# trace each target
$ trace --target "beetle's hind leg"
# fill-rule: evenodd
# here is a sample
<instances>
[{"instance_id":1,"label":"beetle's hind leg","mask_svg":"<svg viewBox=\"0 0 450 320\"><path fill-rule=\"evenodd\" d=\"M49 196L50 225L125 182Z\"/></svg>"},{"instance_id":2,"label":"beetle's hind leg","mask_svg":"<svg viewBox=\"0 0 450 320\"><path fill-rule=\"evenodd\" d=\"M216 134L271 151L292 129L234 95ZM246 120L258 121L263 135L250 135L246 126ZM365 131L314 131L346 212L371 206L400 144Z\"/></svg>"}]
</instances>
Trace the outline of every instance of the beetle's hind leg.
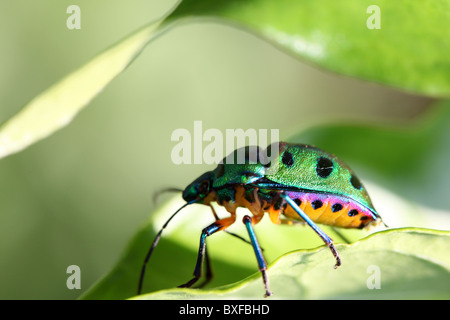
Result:
<instances>
[{"instance_id":1,"label":"beetle's hind leg","mask_svg":"<svg viewBox=\"0 0 450 320\"><path fill-rule=\"evenodd\" d=\"M307 224L315 231L324 242L330 250L336 260L335 269L341 265L341 261L338 253L334 245L333 240L314 223L309 217L289 196L282 192L281 196L292 208L305 222Z\"/></svg>"},{"instance_id":2,"label":"beetle's hind leg","mask_svg":"<svg viewBox=\"0 0 450 320\"><path fill-rule=\"evenodd\" d=\"M252 246L254 250L258 264L259 269L262 275L264 285L266 290L265 297L273 295L269 288L269 284L267 274L267 264L264 258L262 253L261 248L256 237L256 235L253 229L253 225L254 223L252 219L247 215L243 217L243 222L246 227L251 240Z\"/></svg>"}]
</instances>

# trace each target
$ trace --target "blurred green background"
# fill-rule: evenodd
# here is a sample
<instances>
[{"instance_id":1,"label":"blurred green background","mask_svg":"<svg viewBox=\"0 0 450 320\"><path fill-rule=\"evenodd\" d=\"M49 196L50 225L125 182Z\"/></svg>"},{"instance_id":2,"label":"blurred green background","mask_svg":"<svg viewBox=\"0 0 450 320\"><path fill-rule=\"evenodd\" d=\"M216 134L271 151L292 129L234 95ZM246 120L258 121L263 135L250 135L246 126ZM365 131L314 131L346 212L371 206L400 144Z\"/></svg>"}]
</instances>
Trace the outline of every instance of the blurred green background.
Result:
<instances>
[{"instance_id":1,"label":"blurred green background","mask_svg":"<svg viewBox=\"0 0 450 320\"><path fill-rule=\"evenodd\" d=\"M407 122L422 114L430 106L430 99L330 73L301 62L253 35L226 25L210 22L200 22L174 28L151 43L132 65L116 79L66 128L20 153L0 160L0 271L0 299L75 299L111 268L135 231L153 209L152 193L168 186L183 187L211 166L204 165L176 166L171 161L171 133L178 128L193 129L193 120L203 120L203 128L280 129L281 138L319 122L327 120L358 123L388 123ZM47 0L0 1L0 121L5 121L36 95L103 50L148 22L166 13L176 1L138 0L115 2L103 0L76 2L81 7L81 30L70 30L66 27L67 7L74 2ZM68 290L66 286L66 268L73 263L81 267L82 290Z\"/></svg>"}]
</instances>

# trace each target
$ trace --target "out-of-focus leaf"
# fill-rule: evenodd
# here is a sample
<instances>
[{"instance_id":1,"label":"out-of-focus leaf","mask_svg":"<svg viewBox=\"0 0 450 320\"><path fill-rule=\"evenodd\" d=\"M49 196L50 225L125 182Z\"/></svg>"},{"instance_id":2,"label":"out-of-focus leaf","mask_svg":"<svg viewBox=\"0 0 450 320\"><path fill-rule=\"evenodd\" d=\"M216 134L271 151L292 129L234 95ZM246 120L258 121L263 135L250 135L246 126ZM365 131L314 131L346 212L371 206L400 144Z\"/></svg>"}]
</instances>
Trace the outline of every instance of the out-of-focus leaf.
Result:
<instances>
[{"instance_id":1,"label":"out-of-focus leaf","mask_svg":"<svg viewBox=\"0 0 450 320\"><path fill-rule=\"evenodd\" d=\"M114 46L108 49L83 66L41 93L27 104L22 110L0 127L0 158L19 151L40 140L69 124L75 116L119 74L126 68L141 51L145 45L157 36L161 21L149 25L126 38Z\"/></svg>"},{"instance_id":2,"label":"out-of-focus leaf","mask_svg":"<svg viewBox=\"0 0 450 320\"><path fill-rule=\"evenodd\" d=\"M365 0L356 1L350 0L301 0L183 0L168 20L173 20L183 17L212 17L221 18L239 25L260 35L293 54L328 70L363 79L381 83L430 96L443 97L450 97L450 2L446 0L424 0L420 1L400 0L381 0L376 2ZM371 9L375 3L379 9L380 29L368 29L376 12Z\"/></svg>"}]
</instances>

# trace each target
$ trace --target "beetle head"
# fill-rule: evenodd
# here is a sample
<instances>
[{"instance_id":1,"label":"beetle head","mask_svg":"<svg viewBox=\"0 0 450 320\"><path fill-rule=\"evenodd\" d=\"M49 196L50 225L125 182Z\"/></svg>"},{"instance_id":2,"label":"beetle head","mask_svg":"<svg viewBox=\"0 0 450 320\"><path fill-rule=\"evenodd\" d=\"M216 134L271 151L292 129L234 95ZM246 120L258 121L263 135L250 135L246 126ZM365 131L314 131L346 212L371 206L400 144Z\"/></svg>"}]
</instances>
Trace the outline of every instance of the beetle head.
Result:
<instances>
[{"instance_id":1,"label":"beetle head","mask_svg":"<svg viewBox=\"0 0 450 320\"><path fill-rule=\"evenodd\" d=\"M213 171L210 171L205 173L199 177L186 187L182 194L183 198L186 202L190 202L196 200L195 202L201 203L204 198L212 191L212 187L214 174Z\"/></svg>"}]
</instances>

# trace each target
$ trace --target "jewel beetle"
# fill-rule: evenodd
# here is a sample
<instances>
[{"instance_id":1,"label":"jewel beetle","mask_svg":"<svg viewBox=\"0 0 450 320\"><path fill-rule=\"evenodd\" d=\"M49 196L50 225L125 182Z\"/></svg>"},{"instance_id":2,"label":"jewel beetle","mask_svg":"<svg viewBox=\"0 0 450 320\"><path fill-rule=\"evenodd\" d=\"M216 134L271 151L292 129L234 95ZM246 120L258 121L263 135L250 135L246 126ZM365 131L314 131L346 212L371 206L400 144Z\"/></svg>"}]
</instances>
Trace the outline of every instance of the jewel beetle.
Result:
<instances>
[{"instance_id":1,"label":"jewel beetle","mask_svg":"<svg viewBox=\"0 0 450 320\"><path fill-rule=\"evenodd\" d=\"M206 239L213 234L226 229L236 222L236 209L240 207L247 208L252 215L245 215L243 219L250 241L233 234L252 245L265 288L265 296L272 296L266 271L267 265L253 228L267 212L271 221L276 224L291 224L299 221L311 227L324 242L335 258L335 269L341 265L341 260L332 239L316 225L321 224L345 228L364 228L377 225L383 221L375 209L365 188L353 171L344 163L335 156L311 145L278 142L277 147L269 146L264 153L257 147L247 147L236 150L219 163L215 170L204 173L190 184L181 192L186 203L167 220L156 236L144 260L139 280L138 295L141 291L147 263L164 230L177 213L187 206L193 204L202 204L210 207L216 221L203 229L200 238L199 249L193 278L179 287L191 287L201 278L203 264L206 264L206 279L203 285L210 281L212 276L206 245ZM228 217L220 219L213 208L212 203L217 203L225 208L229 213ZM271 158L266 157L270 152Z\"/></svg>"}]
</instances>

